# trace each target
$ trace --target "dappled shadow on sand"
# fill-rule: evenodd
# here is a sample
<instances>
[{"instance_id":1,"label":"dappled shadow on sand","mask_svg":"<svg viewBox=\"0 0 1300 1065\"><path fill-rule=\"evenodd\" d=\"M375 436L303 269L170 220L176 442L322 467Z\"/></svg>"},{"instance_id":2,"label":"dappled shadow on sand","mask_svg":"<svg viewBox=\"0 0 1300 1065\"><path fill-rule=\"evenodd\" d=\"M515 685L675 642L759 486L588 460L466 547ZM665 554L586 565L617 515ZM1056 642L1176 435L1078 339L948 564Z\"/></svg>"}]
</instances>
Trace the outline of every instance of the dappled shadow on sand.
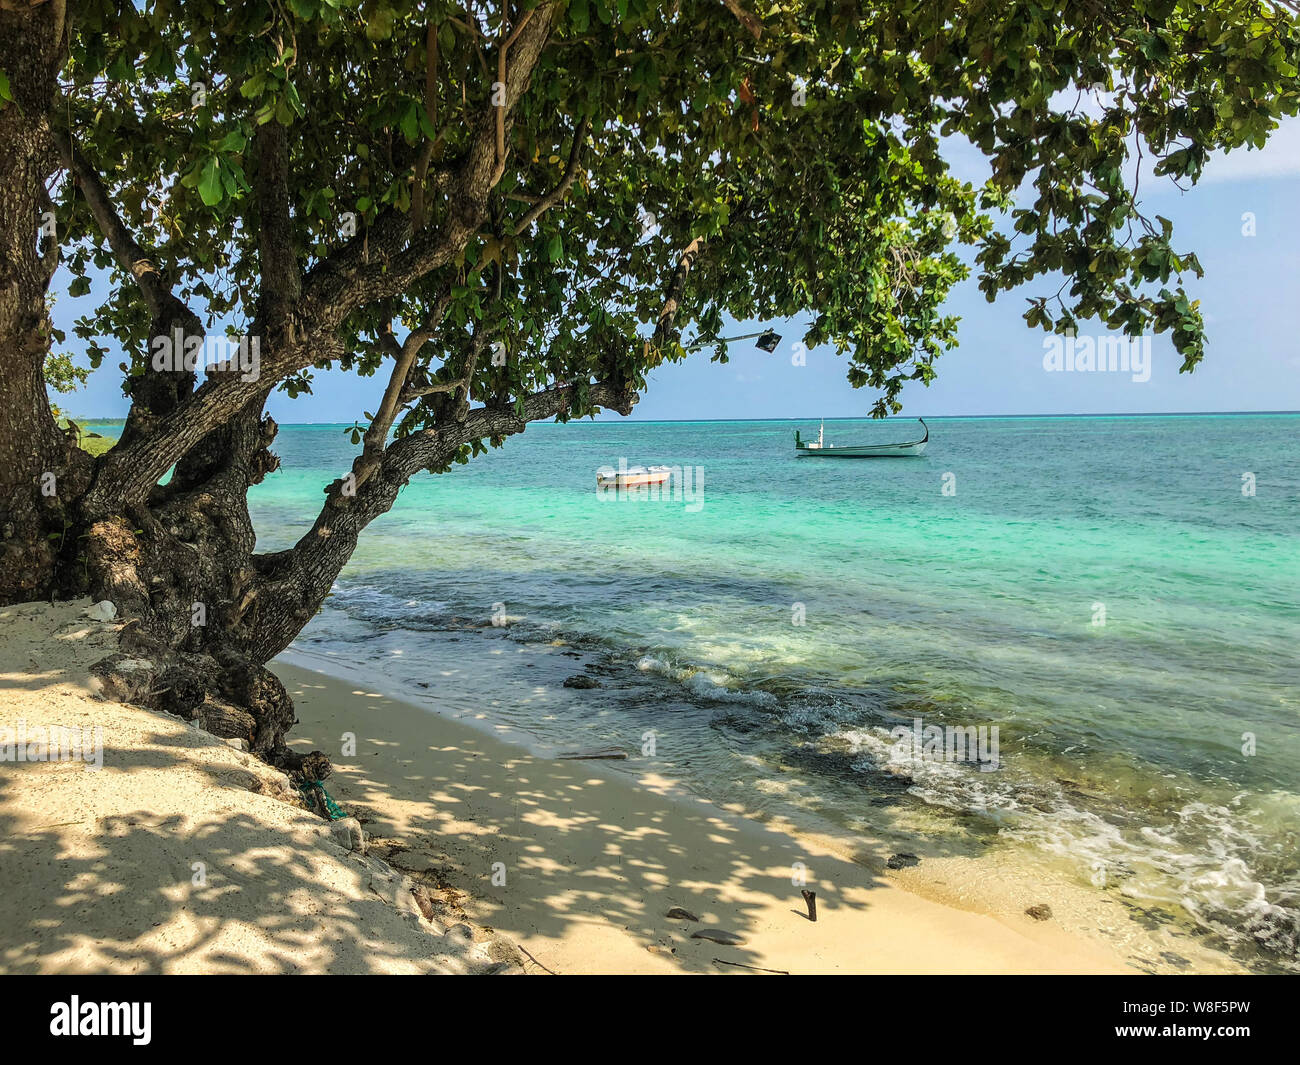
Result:
<instances>
[{"instance_id":1,"label":"dappled shadow on sand","mask_svg":"<svg viewBox=\"0 0 1300 1065\"><path fill-rule=\"evenodd\" d=\"M700 972L740 971L715 960L770 968L775 963L748 946L690 938L703 928L723 929L749 942L760 933L798 944L804 936L820 939L826 927L810 924L795 876L800 863L820 870L813 887L821 914L868 906L867 892L883 883L869 868L821 854L812 858L801 840L727 814L707 804L671 800L655 781L614 779L589 762L539 758L458 723L436 728L429 713L370 691L353 690L346 728L356 730L357 755L338 760L331 788L395 864L469 892L473 918L533 941L590 936L608 944L610 931L629 934L641 951L638 968ZM337 744L311 703L347 682L317 682L301 671L280 670L302 716L297 746ZM682 907L702 918L698 924L665 916L672 907ZM805 967L818 956L815 948L803 955Z\"/></svg>"},{"instance_id":2,"label":"dappled shadow on sand","mask_svg":"<svg viewBox=\"0 0 1300 1065\"><path fill-rule=\"evenodd\" d=\"M250 973L426 971L434 939L369 889L369 869L314 840L315 816L265 797L254 801L272 805L248 813L248 797L221 787L248 788L257 775L230 764L210 764L198 775L189 756L157 749L121 751L106 743L105 764L89 801L84 767L74 764L0 764L0 972ZM159 772L188 775L197 784L180 813L165 815L129 804L148 802L137 793L139 783ZM189 734L151 736L152 742L172 748L196 746Z\"/></svg>"}]
</instances>

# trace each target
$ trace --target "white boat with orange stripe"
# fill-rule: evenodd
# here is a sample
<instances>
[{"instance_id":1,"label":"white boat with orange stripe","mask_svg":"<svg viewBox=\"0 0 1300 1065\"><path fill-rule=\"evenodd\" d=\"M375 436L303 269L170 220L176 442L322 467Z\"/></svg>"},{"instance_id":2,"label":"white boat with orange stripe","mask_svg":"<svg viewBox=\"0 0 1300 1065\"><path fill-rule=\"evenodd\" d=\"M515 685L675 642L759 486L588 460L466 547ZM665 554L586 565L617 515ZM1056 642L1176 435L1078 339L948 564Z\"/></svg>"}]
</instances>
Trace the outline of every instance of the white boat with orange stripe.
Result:
<instances>
[{"instance_id":1,"label":"white boat with orange stripe","mask_svg":"<svg viewBox=\"0 0 1300 1065\"><path fill-rule=\"evenodd\" d=\"M665 484L671 477L671 467L659 465L655 466L637 466L622 468L616 471L606 468L597 471L597 488L610 488L619 489L649 487Z\"/></svg>"}]
</instances>

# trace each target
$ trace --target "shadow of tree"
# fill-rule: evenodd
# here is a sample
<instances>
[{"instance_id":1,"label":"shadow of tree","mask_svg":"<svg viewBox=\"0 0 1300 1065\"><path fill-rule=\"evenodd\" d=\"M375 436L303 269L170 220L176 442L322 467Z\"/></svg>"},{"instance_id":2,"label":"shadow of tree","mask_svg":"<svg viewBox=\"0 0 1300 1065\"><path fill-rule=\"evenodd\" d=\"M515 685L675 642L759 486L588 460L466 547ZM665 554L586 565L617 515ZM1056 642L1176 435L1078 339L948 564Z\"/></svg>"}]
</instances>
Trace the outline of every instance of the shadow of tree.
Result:
<instances>
[{"instance_id":1,"label":"shadow of tree","mask_svg":"<svg viewBox=\"0 0 1300 1065\"><path fill-rule=\"evenodd\" d=\"M543 759L455 722L434 723L428 712L374 692L353 691L345 720L358 736L355 759L337 761L332 791L399 866L468 892L474 918L533 944L579 936L610 945L627 934L651 959L644 967L689 972L720 971L714 959L771 968L771 958L747 944L762 931L770 942L774 919L785 924L775 940L812 948L837 934L807 920L796 872L807 866L821 915L868 907L867 892L884 883L865 867L822 852L810 854L804 840L740 819L709 805L669 797L670 785L647 777L638 784L611 776L589 762ZM277 665L304 719L294 743L302 748L338 745L326 732L330 711L323 706L334 686L304 671ZM734 932L742 942L724 945L690 937L704 928ZM702 918L698 924L665 916L676 905ZM626 943L609 954L611 969L627 964ZM544 952L531 947L542 965L549 964Z\"/></svg>"},{"instance_id":2,"label":"shadow of tree","mask_svg":"<svg viewBox=\"0 0 1300 1065\"><path fill-rule=\"evenodd\" d=\"M329 828L311 813L244 790L261 779L251 770L219 760L206 764L187 800L195 806L163 815L140 806L95 816L92 809L122 805L114 799L141 802L133 783L161 773L175 776L194 764L189 755L167 749L211 746L209 739L188 731L178 735L160 734L150 738L164 748L126 751L106 746L105 765L93 783L95 803L80 803L80 818L55 815L45 822L33 803L63 790L85 789L84 768L70 764L2 765L0 774L0 897L5 900L5 919L0 922L0 970L10 973L81 972L179 973L424 972L434 968L440 941L418 917L395 907L380 894L387 885L374 875L378 863L351 856L327 840Z\"/></svg>"}]
</instances>

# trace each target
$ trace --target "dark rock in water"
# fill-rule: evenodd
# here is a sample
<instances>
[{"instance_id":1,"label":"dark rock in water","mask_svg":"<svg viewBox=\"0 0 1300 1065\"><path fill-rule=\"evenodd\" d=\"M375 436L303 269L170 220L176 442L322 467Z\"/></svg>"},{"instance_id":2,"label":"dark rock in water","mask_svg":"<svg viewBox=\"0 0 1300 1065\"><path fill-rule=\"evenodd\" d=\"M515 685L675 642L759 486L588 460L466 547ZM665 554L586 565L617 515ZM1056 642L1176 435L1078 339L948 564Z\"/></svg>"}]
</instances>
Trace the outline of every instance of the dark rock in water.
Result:
<instances>
[{"instance_id":1,"label":"dark rock in water","mask_svg":"<svg viewBox=\"0 0 1300 1065\"><path fill-rule=\"evenodd\" d=\"M755 715L739 711L728 710L715 713L709 723L712 728L727 729L744 734L752 733L762 727L765 722Z\"/></svg>"},{"instance_id":2,"label":"dark rock in water","mask_svg":"<svg viewBox=\"0 0 1300 1065\"><path fill-rule=\"evenodd\" d=\"M628 757L627 752L620 748L614 747L608 747L565 752L561 752L555 756L558 760L624 760Z\"/></svg>"},{"instance_id":3,"label":"dark rock in water","mask_svg":"<svg viewBox=\"0 0 1300 1065\"><path fill-rule=\"evenodd\" d=\"M794 767L833 776L856 785L868 793L868 800L878 805L893 804L905 798L909 789L914 786L914 778L891 766L875 764L872 760L850 750L824 747L804 742L782 753L784 760Z\"/></svg>"},{"instance_id":4,"label":"dark rock in water","mask_svg":"<svg viewBox=\"0 0 1300 1065\"><path fill-rule=\"evenodd\" d=\"M1052 918L1052 912L1050 906L1046 904L1037 904L1027 908L1024 913L1037 921L1045 921Z\"/></svg>"},{"instance_id":5,"label":"dark rock in water","mask_svg":"<svg viewBox=\"0 0 1300 1065\"><path fill-rule=\"evenodd\" d=\"M738 945L744 942L743 937L735 933L719 929L702 929L692 934L691 938L706 940L725 945Z\"/></svg>"},{"instance_id":6,"label":"dark rock in water","mask_svg":"<svg viewBox=\"0 0 1300 1065\"><path fill-rule=\"evenodd\" d=\"M592 689L602 687L600 681L592 677L584 675L575 675L567 678L562 682L564 687L579 689Z\"/></svg>"},{"instance_id":7,"label":"dark rock in water","mask_svg":"<svg viewBox=\"0 0 1300 1065\"><path fill-rule=\"evenodd\" d=\"M919 864L919 859L916 855L908 853L899 853L891 856L887 861L887 867L891 869L899 869L915 866Z\"/></svg>"},{"instance_id":8,"label":"dark rock in water","mask_svg":"<svg viewBox=\"0 0 1300 1065\"><path fill-rule=\"evenodd\" d=\"M695 922L699 922L699 917L683 907L674 906L667 911L666 916L670 919L680 919Z\"/></svg>"}]
</instances>

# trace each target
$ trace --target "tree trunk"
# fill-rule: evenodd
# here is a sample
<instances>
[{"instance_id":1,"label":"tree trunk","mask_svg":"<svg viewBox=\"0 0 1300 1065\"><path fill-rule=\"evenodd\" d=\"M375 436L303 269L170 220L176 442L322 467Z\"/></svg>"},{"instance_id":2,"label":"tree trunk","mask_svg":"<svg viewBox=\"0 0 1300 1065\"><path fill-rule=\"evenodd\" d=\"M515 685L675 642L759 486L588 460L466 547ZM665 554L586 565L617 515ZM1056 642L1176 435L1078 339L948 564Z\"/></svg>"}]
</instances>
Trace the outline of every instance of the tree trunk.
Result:
<instances>
[{"instance_id":1,"label":"tree trunk","mask_svg":"<svg viewBox=\"0 0 1300 1065\"><path fill-rule=\"evenodd\" d=\"M9 77L13 100L0 106L0 394L5 398L0 407L0 602L45 597L54 591L56 561L67 544L70 501L83 491L89 475L90 457L70 446L54 423L42 371L50 348L50 325L46 308L46 292L57 261L57 239L41 229L53 219L45 187L56 166L44 118L54 98L56 76L64 49L64 4L48 3L28 8L0 8L0 67Z\"/></svg>"},{"instance_id":2,"label":"tree trunk","mask_svg":"<svg viewBox=\"0 0 1300 1065\"><path fill-rule=\"evenodd\" d=\"M446 221L413 235L409 219L395 211L304 278L292 239L286 134L276 123L260 128L252 157L262 290L251 333L262 343L261 378L217 373L199 385L195 374L148 367L128 381L132 406L120 442L95 461L61 433L52 416L43 376L50 334L45 295L57 261L58 239L37 241L41 210L50 210L46 184L58 167L69 173L124 275L130 275L151 315L150 337L203 335L202 322L176 297L150 255L127 230L93 161L83 156L71 132L49 128L65 46L64 0L5 0L0 6L0 60L15 97L0 116L0 604L58 594L110 600L125 619L119 651L94 666L109 695L174 713L224 737L243 739L259 757L317 780L329 771L324 755L295 756L284 743L295 716L289 694L265 666L314 617L370 521L390 509L408 479L422 468L443 468L468 441L504 437L571 405L571 385L529 396L522 416L510 405L468 411L469 382L449 403L446 423L387 445L393 410L381 419L349 476L331 485L318 519L292 550L258 556L247 491L279 465L269 449L277 429L263 408L271 387L297 369L342 356L338 327L354 308L390 297L452 261L479 229L506 160L497 136L509 132L509 114L482 121L451 190ZM522 26L511 47L506 112L515 107L550 33L553 8ZM412 360L395 372L391 390L396 401ZM635 401L618 392L620 410Z\"/></svg>"},{"instance_id":3,"label":"tree trunk","mask_svg":"<svg viewBox=\"0 0 1300 1065\"><path fill-rule=\"evenodd\" d=\"M253 564L255 536L247 505L247 490L279 465L268 448L277 430L274 421L262 415L265 391L221 428L209 434L186 455L166 484L156 488L146 504L89 524L85 535L87 587L93 597L108 599L133 620L123 634L122 651L101 663L98 671L116 697L143 703L197 722L215 735L245 740L252 752L281 768L296 769L302 760L285 747L285 734L294 721L293 705L280 682L264 666L271 656L252 653L241 638L241 625L257 575ZM141 658L152 668L140 669Z\"/></svg>"}]
</instances>

